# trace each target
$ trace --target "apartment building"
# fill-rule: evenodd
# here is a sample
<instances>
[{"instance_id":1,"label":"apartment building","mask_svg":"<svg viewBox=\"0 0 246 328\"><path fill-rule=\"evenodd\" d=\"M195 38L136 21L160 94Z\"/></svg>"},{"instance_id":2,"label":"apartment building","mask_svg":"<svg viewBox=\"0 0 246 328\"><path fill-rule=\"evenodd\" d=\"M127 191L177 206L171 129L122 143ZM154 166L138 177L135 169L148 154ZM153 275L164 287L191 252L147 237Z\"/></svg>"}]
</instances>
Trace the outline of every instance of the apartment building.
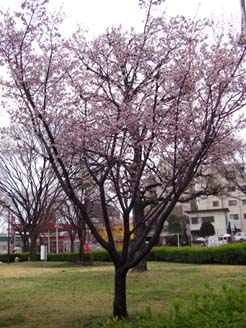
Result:
<instances>
[{"instance_id":1,"label":"apartment building","mask_svg":"<svg viewBox=\"0 0 246 328\"><path fill-rule=\"evenodd\" d=\"M244 181L241 176L235 181L237 172L231 170L226 172L225 177L218 175L215 176L218 183L218 180L223 188L219 194L215 196L202 196L194 200L189 211L185 212L189 219L191 235L195 239L199 234L200 227L203 222L211 222L215 228L216 235L223 235L229 232L233 234L237 232L246 232L246 194L242 191L246 190L246 186L243 185ZM198 190L203 188L202 183L195 185ZM241 173L243 171L241 166Z\"/></svg>"}]
</instances>

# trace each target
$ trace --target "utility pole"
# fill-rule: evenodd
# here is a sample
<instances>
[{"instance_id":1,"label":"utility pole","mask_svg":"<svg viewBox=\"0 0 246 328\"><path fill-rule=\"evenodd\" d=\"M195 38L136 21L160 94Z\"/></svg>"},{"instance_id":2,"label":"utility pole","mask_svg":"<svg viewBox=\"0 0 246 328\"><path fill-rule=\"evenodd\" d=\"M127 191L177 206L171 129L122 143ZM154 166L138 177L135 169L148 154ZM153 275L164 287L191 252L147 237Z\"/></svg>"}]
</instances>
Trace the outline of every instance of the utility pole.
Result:
<instances>
[{"instance_id":1,"label":"utility pole","mask_svg":"<svg viewBox=\"0 0 246 328\"><path fill-rule=\"evenodd\" d=\"M8 255L8 264L10 264L10 211L8 207L8 227L7 231L8 231L7 235L8 241L7 247Z\"/></svg>"}]
</instances>

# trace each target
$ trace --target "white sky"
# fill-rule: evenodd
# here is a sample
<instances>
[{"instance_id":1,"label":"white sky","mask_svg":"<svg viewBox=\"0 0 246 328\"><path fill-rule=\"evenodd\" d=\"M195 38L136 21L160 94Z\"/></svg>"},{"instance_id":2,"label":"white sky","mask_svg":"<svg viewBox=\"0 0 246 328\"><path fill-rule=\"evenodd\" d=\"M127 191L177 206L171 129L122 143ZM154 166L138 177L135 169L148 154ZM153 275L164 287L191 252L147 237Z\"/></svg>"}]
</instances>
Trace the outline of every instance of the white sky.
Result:
<instances>
[{"instance_id":1,"label":"white sky","mask_svg":"<svg viewBox=\"0 0 246 328\"><path fill-rule=\"evenodd\" d=\"M143 11L141 11L138 5L138 0L54 0L50 0L50 5L57 7L64 3L64 9L67 15L67 21L70 28L78 23L87 29L94 35L104 31L110 25L116 26L120 24L127 27L136 26L140 25L143 18ZM169 15L184 15L193 18L209 17L217 20L236 21L240 27L240 4L239 0L166 0L159 11L166 10Z\"/></svg>"},{"instance_id":2,"label":"white sky","mask_svg":"<svg viewBox=\"0 0 246 328\"><path fill-rule=\"evenodd\" d=\"M50 0L50 6L57 10L63 6L63 10L67 17L64 23L63 27L63 31L69 33L75 30L77 24L81 25L84 29L89 30L89 35L93 36L104 32L107 27L122 25L127 28L134 26L140 28L143 18L143 14L138 5L138 0ZM193 18L209 17L214 19L235 22L236 29L240 30L240 4L239 0L166 0L159 11L166 10L169 15L184 15ZM4 9L8 7L12 9L18 8L19 0L0 0L0 8ZM6 116L0 112L0 126L5 125L6 120Z\"/></svg>"},{"instance_id":3,"label":"white sky","mask_svg":"<svg viewBox=\"0 0 246 328\"><path fill-rule=\"evenodd\" d=\"M111 25L116 26L120 24L127 27L134 26L139 26L143 17L143 12L139 9L138 0L49 0L51 7L58 9L63 5L64 11L67 16L64 29L68 31L73 31L77 23L78 24L82 25L84 29L89 29L92 35L99 34L105 31L106 28ZM232 20L240 24L240 9L239 0L165 0L162 8L167 10L170 15L175 15L179 14L188 16L192 18L199 17L211 17L217 19ZM0 8L4 8L8 7L13 8L17 8L20 0L0 0Z\"/></svg>"}]
</instances>

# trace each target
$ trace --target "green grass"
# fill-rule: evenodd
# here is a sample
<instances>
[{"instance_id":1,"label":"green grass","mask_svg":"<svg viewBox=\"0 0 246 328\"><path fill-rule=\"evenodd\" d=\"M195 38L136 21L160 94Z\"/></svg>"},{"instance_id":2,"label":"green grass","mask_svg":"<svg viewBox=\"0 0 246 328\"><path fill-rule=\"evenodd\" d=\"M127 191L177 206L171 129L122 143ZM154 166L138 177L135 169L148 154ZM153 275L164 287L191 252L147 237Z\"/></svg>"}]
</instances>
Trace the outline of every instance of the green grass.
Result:
<instances>
[{"instance_id":1,"label":"green grass","mask_svg":"<svg viewBox=\"0 0 246 328\"><path fill-rule=\"evenodd\" d=\"M114 274L113 267L108 263L83 266L65 263L53 262L42 263L38 261L12 264L0 264L0 327L13 327L34 328L49 327L56 328L97 327L97 323L101 322L112 314L113 288L113 278ZM128 307L129 313L133 316L138 313L144 313L145 309L150 307L152 311L162 313L169 310L173 300L179 297L184 300L193 292L199 292L203 290L205 281L218 290L224 283L237 286L246 281L246 271L244 266L197 265L150 262L148 265L149 271L145 273L129 273L127 283Z\"/></svg>"}]
</instances>

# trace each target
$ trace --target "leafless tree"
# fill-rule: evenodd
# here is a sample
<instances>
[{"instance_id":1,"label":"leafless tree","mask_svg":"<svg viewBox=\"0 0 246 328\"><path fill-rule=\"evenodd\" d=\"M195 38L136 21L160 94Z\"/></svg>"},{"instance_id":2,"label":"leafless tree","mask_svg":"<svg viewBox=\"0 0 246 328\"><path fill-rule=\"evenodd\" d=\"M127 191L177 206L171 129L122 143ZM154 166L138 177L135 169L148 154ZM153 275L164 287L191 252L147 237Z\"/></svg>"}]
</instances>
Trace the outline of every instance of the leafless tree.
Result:
<instances>
[{"instance_id":1,"label":"leafless tree","mask_svg":"<svg viewBox=\"0 0 246 328\"><path fill-rule=\"evenodd\" d=\"M72 202L67 199L62 205L59 209L62 219L66 221L71 227L68 232L70 237L71 244L71 248L70 251L74 253L74 243L76 236L77 235L78 235L80 244L79 247L79 261L82 262L83 260L84 247L86 235L86 229L85 222L81 213L80 212L79 208L76 208Z\"/></svg>"},{"instance_id":2,"label":"leafless tree","mask_svg":"<svg viewBox=\"0 0 246 328\"><path fill-rule=\"evenodd\" d=\"M0 195L3 207L7 207L12 216L11 223L19 233L23 243L23 247L25 251L29 250L32 258L34 258L36 253L37 240L41 231L48 222L54 220L55 213L60 205L61 199L61 191L56 178L50 166L48 159L38 153L39 146L37 140L36 141L27 133L23 134L18 131L18 139L13 133L13 126L10 134L2 134L1 136L5 141L1 142L0 159Z\"/></svg>"}]
</instances>

